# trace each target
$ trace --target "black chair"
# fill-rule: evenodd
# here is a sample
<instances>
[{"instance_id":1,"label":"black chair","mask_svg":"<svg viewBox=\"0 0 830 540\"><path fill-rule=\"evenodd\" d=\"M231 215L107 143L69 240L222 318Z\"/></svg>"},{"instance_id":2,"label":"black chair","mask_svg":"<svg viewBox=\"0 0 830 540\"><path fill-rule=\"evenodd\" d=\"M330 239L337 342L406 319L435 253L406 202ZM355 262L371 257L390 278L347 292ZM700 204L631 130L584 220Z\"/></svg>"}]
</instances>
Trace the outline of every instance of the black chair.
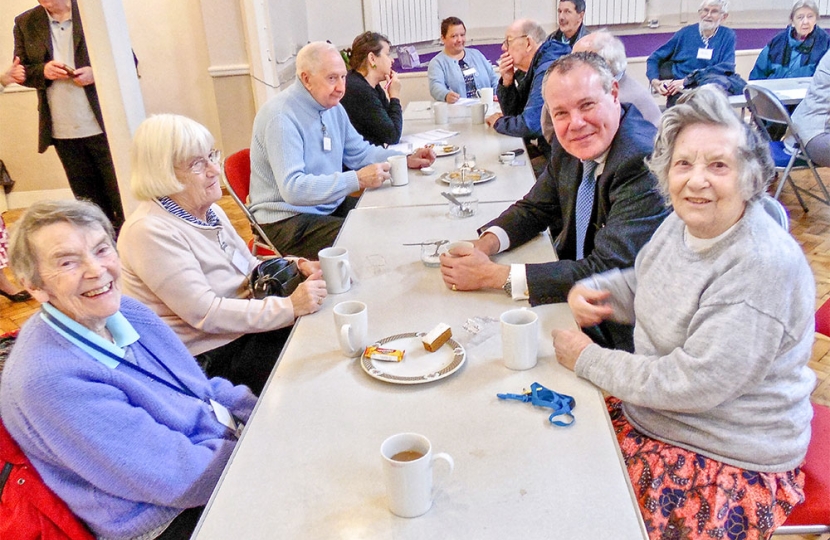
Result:
<instances>
[{"instance_id":1,"label":"black chair","mask_svg":"<svg viewBox=\"0 0 830 540\"><path fill-rule=\"evenodd\" d=\"M749 83L744 89L747 105L756 124L762 132L768 135L767 123L785 125L795 139L795 149L792 154L788 153L782 141L769 141L771 154L779 175L779 183L773 198L778 199L785 183L789 182L803 210L807 213L808 209L801 195L805 194L825 204L830 206L830 194L817 171L815 165L808 155L805 145L792 121L788 111L773 92L763 87ZM809 168L824 197L796 184L791 175L791 170Z\"/></svg>"}]
</instances>

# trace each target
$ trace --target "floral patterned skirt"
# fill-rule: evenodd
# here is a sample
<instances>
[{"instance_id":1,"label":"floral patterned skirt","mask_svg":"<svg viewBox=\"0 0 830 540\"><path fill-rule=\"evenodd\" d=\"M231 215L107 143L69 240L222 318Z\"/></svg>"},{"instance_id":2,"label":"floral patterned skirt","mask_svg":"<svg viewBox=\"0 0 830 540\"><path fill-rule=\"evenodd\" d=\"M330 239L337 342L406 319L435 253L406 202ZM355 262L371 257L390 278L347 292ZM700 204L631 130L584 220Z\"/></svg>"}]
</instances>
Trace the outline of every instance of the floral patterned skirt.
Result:
<instances>
[{"instance_id":1,"label":"floral patterned skirt","mask_svg":"<svg viewBox=\"0 0 830 540\"><path fill-rule=\"evenodd\" d=\"M736 540L747 540L769 538L774 530L784 522L796 504L803 502L804 473L799 468L783 473L764 473L745 470L651 438L638 432L623 415L620 399L610 397L605 400L650 539L655 540L671 539L675 540L709 538Z\"/></svg>"}]
</instances>

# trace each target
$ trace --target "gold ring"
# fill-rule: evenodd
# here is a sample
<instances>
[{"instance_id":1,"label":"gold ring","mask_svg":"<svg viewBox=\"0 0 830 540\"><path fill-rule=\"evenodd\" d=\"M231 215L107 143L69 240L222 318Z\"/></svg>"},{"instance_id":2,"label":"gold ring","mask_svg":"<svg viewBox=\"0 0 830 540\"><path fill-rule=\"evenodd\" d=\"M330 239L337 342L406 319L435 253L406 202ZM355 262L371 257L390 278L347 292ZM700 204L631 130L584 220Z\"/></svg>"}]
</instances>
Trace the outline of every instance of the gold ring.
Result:
<instances>
[{"instance_id":1,"label":"gold ring","mask_svg":"<svg viewBox=\"0 0 830 540\"><path fill-rule=\"evenodd\" d=\"M456 291L458 290L455 283L454 285L453 283L452 288L451 286L452 291Z\"/></svg>"}]
</instances>

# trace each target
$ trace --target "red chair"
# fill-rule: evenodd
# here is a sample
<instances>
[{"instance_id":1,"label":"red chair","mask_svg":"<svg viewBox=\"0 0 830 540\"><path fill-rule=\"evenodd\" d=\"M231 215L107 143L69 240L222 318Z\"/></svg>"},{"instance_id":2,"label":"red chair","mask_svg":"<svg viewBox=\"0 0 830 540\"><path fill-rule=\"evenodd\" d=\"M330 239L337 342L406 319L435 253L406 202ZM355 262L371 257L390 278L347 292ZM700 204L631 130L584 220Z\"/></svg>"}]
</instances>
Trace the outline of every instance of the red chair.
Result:
<instances>
[{"instance_id":1,"label":"red chair","mask_svg":"<svg viewBox=\"0 0 830 540\"><path fill-rule=\"evenodd\" d=\"M815 331L827 337L830 337L830 299L828 299L817 311L815 315Z\"/></svg>"},{"instance_id":2,"label":"red chair","mask_svg":"<svg viewBox=\"0 0 830 540\"><path fill-rule=\"evenodd\" d=\"M779 527L773 534L800 535L821 534L830 532L830 465L830 408L817 404L813 404L814 415L811 423L812 435L803 469L806 475L805 484L805 502L795 507L783 526Z\"/></svg>"},{"instance_id":3,"label":"red chair","mask_svg":"<svg viewBox=\"0 0 830 540\"><path fill-rule=\"evenodd\" d=\"M279 253L255 219L246 204L249 196L251 171L250 166L250 151L246 148L231 155L225 160L223 180L231 196L247 218L251 226L254 237L248 243L249 248L254 256L273 256Z\"/></svg>"}]
</instances>

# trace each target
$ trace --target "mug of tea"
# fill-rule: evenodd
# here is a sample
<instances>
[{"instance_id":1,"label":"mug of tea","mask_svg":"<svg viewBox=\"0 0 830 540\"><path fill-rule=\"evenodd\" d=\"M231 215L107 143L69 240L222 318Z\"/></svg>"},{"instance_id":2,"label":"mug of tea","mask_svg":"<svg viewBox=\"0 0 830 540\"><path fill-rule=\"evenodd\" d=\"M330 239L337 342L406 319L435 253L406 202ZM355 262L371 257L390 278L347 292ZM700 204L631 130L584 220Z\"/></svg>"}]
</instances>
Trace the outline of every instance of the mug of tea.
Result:
<instances>
[{"instance_id":1,"label":"mug of tea","mask_svg":"<svg viewBox=\"0 0 830 540\"><path fill-rule=\"evenodd\" d=\"M348 257L348 253L346 249L341 247L329 247L318 252L318 258L327 290L328 294L337 294L345 292L349 290L351 286L351 268Z\"/></svg>"},{"instance_id":2,"label":"mug of tea","mask_svg":"<svg viewBox=\"0 0 830 540\"><path fill-rule=\"evenodd\" d=\"M357 357L363 352L367 344L368 326L368 315L366 303L357 301L345 301L337 304L333 310L336 331L341 350L346 357Z\"/></svg>"},{"instance_id":3,"label":"mug of tea","mask_svg":"<svg viewBox=\"0 0 830 540\"><path fill-rule=\"evenodd\" d=\"M380 449L383 465L389 508L396 515L409 518L420 516L429 510L433 501L433 463L440 459L448 464L450 475L454 467L453 457L445 453L433 454L430 441L425 436L414 433L400 433L390 437L383 442Z\"/></svg>"}]
</instances>

